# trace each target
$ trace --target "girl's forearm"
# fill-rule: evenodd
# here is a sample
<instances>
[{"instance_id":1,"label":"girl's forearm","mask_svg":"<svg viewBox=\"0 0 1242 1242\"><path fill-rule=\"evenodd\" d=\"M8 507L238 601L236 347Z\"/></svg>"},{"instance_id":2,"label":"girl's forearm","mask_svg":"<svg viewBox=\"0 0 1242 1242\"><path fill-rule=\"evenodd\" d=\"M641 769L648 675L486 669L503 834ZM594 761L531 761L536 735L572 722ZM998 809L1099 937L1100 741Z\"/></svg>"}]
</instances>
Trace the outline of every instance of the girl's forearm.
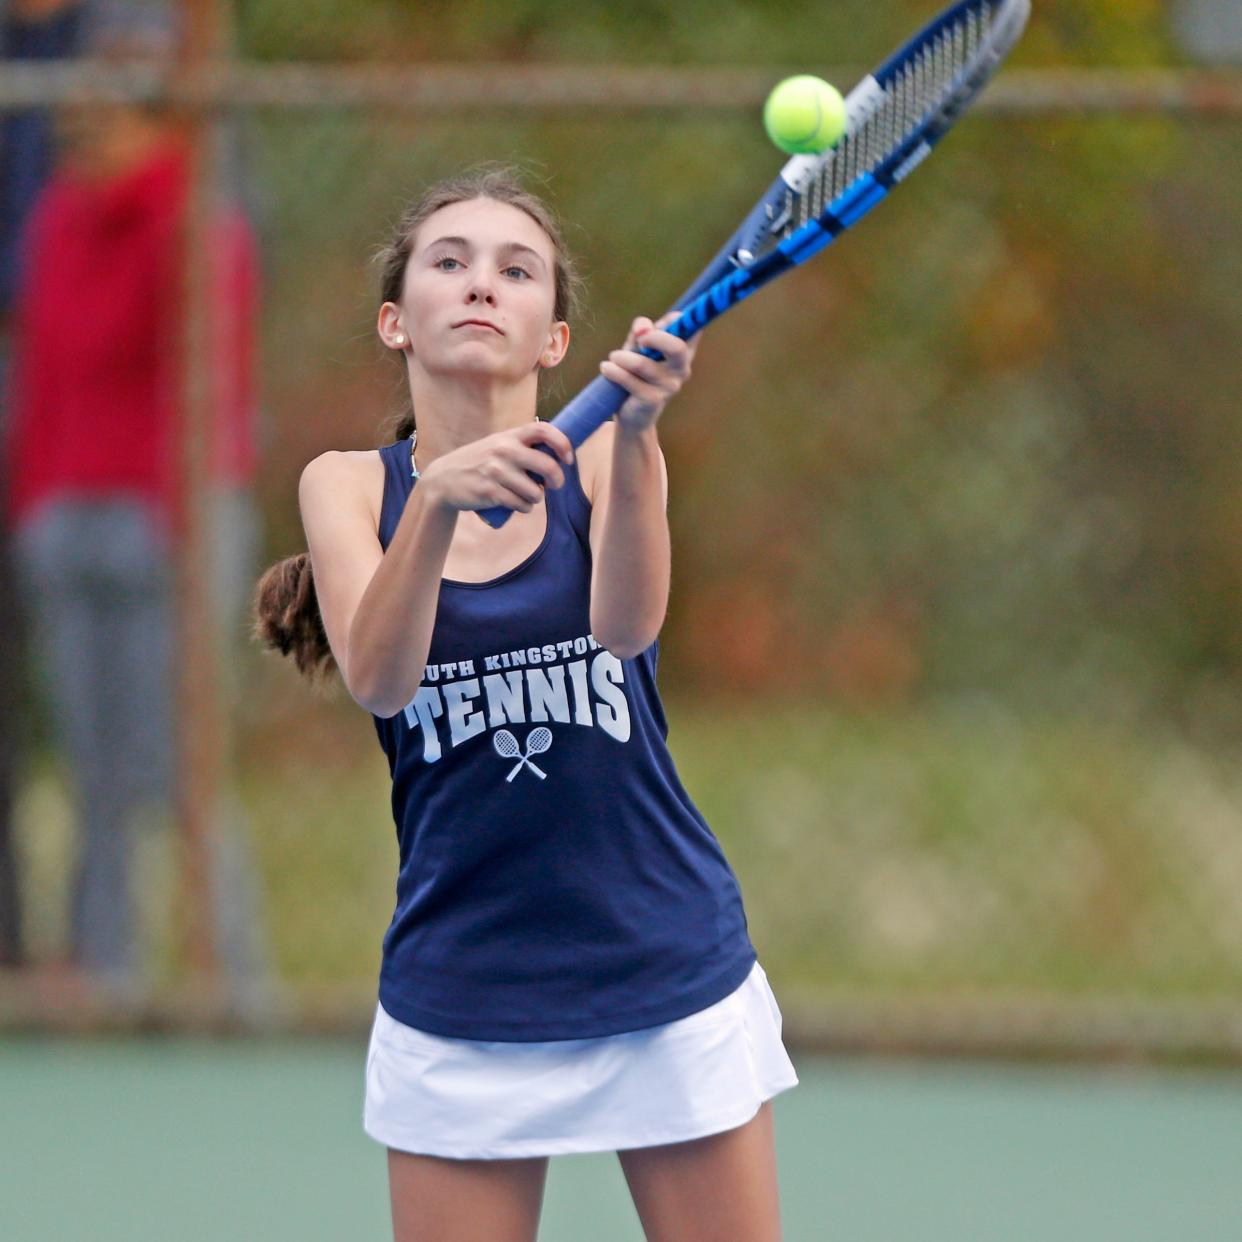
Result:
<instances>
[{"instance_id":1,"label":"girl's forearm","mask_svg":"<svg viewBox=\"0 0 1242 1242\"><path fill-rule=\"evenodd\" d=\"M393 716L414 698L422 680L437 610L441 577L457 521L458 510L439 504L424 480L411 493L388 548L358 604L348 635L348 663L352 695L369 710L381 717Z\"/></svg>"},{"instance_id":2,"label":"girl's forearm","mask_svg":"<svg viewBox=\"0 0 1242 1242\"><path fill-rule=\"evenodd\" d=\"M667 609L670 573L670 539L664 500L660 451L654 425L642 430L627 429L618 423L613 444L610 483L601 539L592 576L590 613L593 636L617 656L628 659L645 649L656 639Z\"/></svg>"}]
</instances>

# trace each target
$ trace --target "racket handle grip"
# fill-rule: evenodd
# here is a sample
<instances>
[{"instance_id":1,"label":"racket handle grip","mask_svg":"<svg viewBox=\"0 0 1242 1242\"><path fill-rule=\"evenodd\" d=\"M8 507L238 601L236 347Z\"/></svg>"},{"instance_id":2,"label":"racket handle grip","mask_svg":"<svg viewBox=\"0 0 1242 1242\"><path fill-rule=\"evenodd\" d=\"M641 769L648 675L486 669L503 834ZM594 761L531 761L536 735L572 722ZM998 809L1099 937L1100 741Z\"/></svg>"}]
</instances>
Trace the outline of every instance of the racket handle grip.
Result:
<instances>
[{"instance_id":1,"label":"racket handle grip","mask_svg":"<svg viewBox=\"0 0 1242 1242\"><path fill-rule=\"evenodd\" d=\"M552 420L551 425L562 431L576 449L596 430L616 413L629 395L625 389L600 375L589 384ZM492 527L498 529L508 520L513 511L503 505L475 511ZM555 455L547 445L539 443L538 448L550 455ZM542 485L543 479L531 472L527 472L531 478Z\"/></svg>"}]
</instances>

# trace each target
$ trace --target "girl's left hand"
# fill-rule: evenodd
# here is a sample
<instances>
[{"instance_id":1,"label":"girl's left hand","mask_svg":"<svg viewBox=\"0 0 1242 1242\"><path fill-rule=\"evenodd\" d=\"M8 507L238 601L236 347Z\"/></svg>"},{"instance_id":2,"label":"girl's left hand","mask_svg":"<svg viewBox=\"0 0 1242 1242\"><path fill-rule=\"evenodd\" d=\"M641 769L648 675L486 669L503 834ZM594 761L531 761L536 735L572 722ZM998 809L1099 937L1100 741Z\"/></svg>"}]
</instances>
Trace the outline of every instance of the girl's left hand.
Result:
<instances>
[{"instance_id":1,"label":"girl's left hand","mask_svg":"<svg viewBox=\"0 0 1242 1242\"><path fill-rule=\"evenodd\" d=\"M644 316L635 319L623 348L612 352L599 367L603 375L631 393L616 415L619 424L629 430L644 430L655 423L669 399L678 392L691 373L691 364L698 346L697 333L688 342L660 329L678 318L678 312L670 312L654 323ZM658 362L636 351L638 346L651 348L663 354L665 360Z\"/></svg>"}]
</instances>

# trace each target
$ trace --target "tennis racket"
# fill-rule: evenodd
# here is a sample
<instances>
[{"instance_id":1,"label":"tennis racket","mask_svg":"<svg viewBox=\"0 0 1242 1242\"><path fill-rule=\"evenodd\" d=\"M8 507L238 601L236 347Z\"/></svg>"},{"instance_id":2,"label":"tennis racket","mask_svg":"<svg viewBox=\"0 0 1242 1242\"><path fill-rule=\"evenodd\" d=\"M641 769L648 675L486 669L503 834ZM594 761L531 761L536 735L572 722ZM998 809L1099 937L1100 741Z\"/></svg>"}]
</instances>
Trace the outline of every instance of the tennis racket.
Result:
<instances>
[{"instance_id":1,"label":"tennis racket","mask_svg":"<svg viewBox=\"0 0 1242 1242\"><path fill-rule=\"evenodd\" d=\"M837 145L824 153L792 157L734 234L672 308L680 315L662 329L685 340L773 279L810 259L871 211L917 168L983 89L1022 34L1029 16L1030 0L958 0L848 94L846 132ZM600 375L589 384L551 420L576 447L617 412L629 394L619 385ZM491 526L501 527L513 511L501 506L477 511ZM639 352L659 360L659 352L643 348Z\"/></svg>"}]
</instances>

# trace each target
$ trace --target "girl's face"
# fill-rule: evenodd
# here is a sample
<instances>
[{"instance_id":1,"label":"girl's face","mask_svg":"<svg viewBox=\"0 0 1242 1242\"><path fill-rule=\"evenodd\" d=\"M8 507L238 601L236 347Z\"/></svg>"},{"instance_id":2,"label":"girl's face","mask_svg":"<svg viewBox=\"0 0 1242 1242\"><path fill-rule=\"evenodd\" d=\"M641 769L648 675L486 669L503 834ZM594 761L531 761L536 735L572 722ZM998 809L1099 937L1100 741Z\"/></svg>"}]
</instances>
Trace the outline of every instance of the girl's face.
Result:
<instances>
[{"instance_id":1,"label":"girl's face","mask_svg":"<svg viewBox=\"0 0 1242 1242\"><path fill-rule=\"evenodd\" d=\"M568 344L568 326L554 320L555 290L555 254L551 240L531 217L516 207L490 199L474 199L446 206L427 218L418 228L406 268L400 305L385 303L380 319L381 334L390 342L404 333L416 365L429 374L486 376L516 382L560 361Z\"/></svg>"}]
</instances>

